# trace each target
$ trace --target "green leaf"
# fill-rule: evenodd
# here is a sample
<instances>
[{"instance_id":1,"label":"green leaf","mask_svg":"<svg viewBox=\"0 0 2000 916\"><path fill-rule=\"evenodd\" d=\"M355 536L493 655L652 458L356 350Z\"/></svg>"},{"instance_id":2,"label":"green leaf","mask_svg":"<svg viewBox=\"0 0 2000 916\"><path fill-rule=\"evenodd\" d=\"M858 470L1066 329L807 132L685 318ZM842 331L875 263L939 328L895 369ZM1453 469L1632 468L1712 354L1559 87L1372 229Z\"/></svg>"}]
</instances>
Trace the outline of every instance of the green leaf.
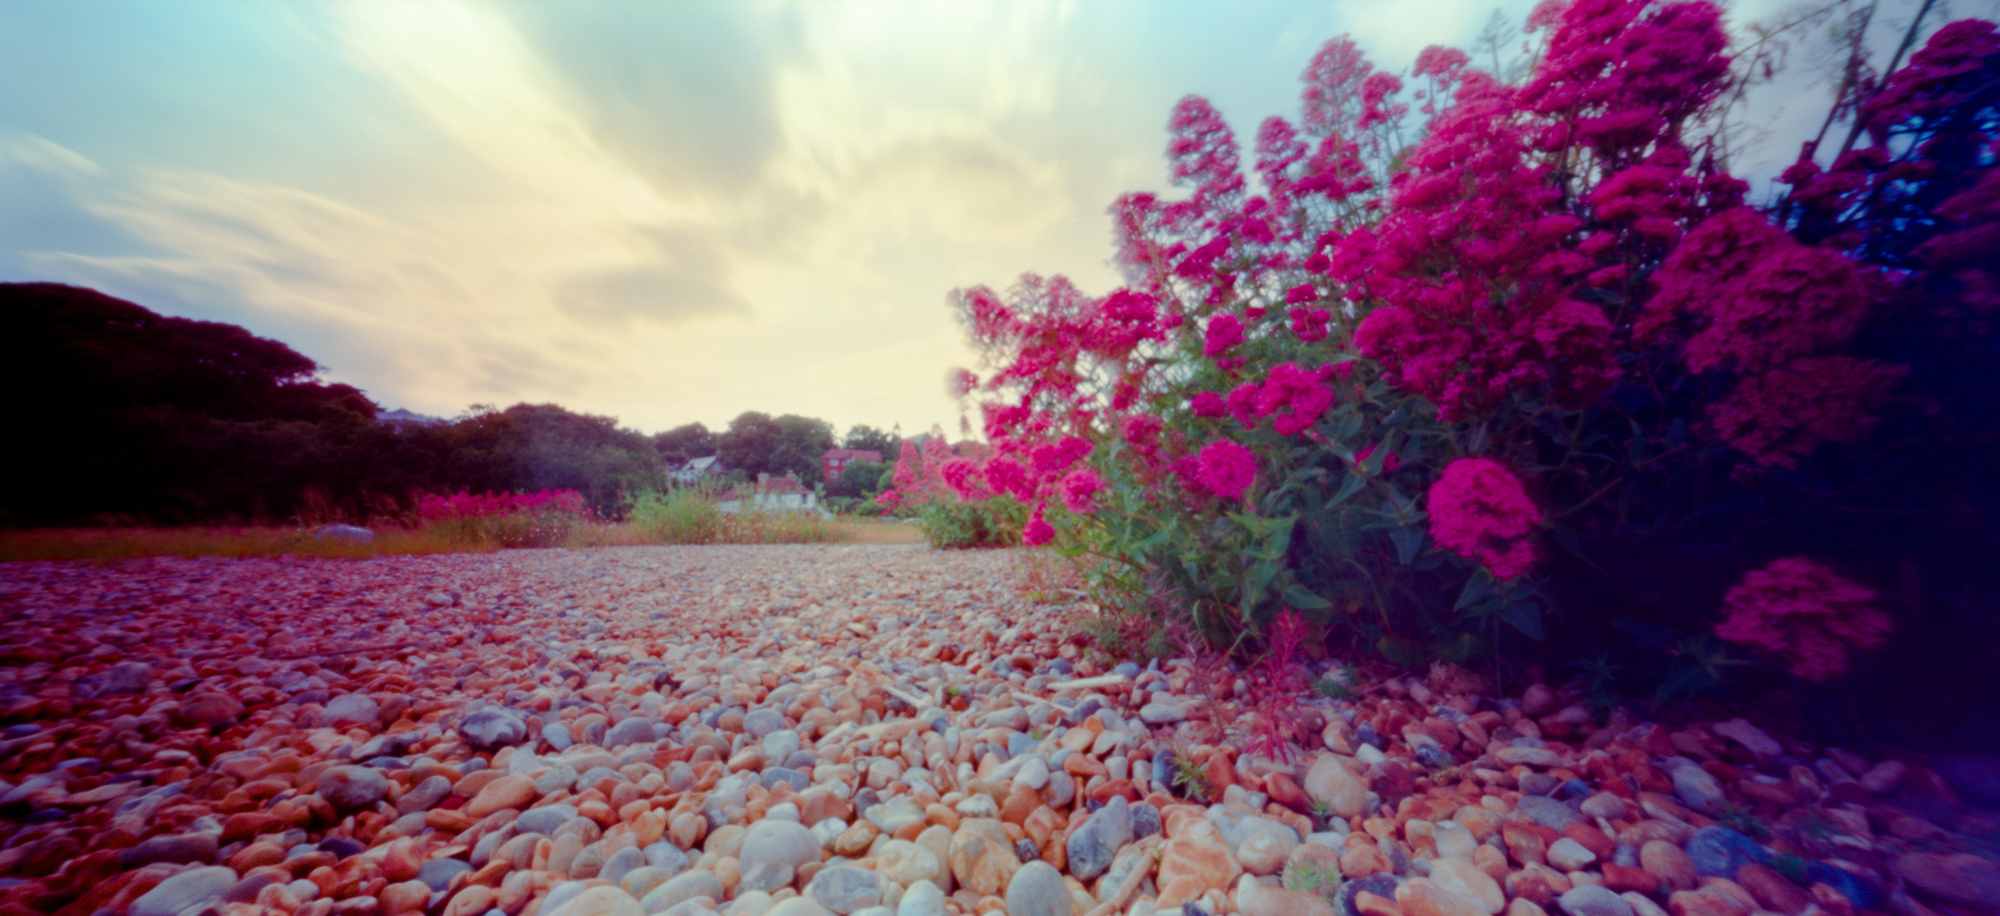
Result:
<instances>
[{"instance_id":1,"label":"green leaf","mask_svg":"<svg viewBox=\"0 0 2000 916\"><path fill-rule=\"evenodd\" d=\"M1332 606L1330 601L1296 584L1288 584L1282 591L1285 602L1294 609L1301 610L1324 610Z\"/></svg>"},{"instance_id":2,"label":"green leaf","mask_svg":"<svg viewBox=\"0 0 2000 916\"><path fill-rule=\"evenodd\" d=\"M1401 565L1409 565L1414 561L1425 543L1426 535L1420 528L1409 526L1401 526L1389 529L1390 538L1395 547L1398 561Z\"/></svg>"},{"instance_id":3,"label":"green leaf","mask_svg":"<svg viewBox=\"0 0 2000 916\"><path fill-rule=\"evenodd\" d=\"M1364 487L1367 481L1367 476L1350 472L1345 477L1340 487L1330 499L1323 505L1323 510L1330 510L1350 499Z\"/></svg>"},{"instance_id":4,"label":"green leaf","mask_svg":"<svg viewBox=\"0 0 2000 916\"><path fill-rule=\"evenodd\" d=\"M1474 573L1466 582L1453 606L1453 610L1464 610L1482 603L1491 598L1495 593L1491 577L1482 569Z\"/></svg>"},{"instance_id":5,"label":"green leaf","mask_svg":"<svg viewBox=\"0 0 2000 916\"><path fill-rule=\"evenodd\" d=\"M1530 601L1518 601L1507 604L1501 611L1502 618L1525 636L1538 641L1545 638L1541 608L1538 602Z\"/></svg>"}]
</instances>

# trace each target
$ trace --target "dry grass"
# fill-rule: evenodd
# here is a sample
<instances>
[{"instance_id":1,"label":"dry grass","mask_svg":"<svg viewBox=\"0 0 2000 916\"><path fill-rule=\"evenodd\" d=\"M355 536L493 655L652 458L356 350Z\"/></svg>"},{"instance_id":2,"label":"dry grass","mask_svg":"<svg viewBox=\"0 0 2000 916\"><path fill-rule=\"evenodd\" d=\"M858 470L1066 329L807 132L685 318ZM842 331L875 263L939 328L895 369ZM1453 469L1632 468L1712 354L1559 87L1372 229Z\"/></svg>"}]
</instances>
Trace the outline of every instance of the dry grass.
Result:
<instances>
[{"instance_id":1,"label":"dry grass","mask_svg":"<svg viewBox=\"0 0 2000 916\"><path fill-rule=\"evenodd\" d=\"M384 556L484 552L500 549L499 544L470 540L450 529L436 526L416 529L377 528L372 543L359 543L318 537L309 529L274 527L225 527L0 530L0 561L100 560L105 561L151 557L258 557L289 556L356 559ZM829 520L752 517L730 524L719 543L850 543L873 544L921 543L922 535L912 526L891 521L842 517ZM561 545L580 549L657 544L661 542L632 524L592 524L576 526Z\"/></svg>"},{"instance_id":2,"label":"dry grass","mask_svg":"<svg viewBox=\"0 0 2000 916\"><path fill-rule=\"evenodd\" d=\"M286 555L337 558L364 558L377 556L475 552L497 549L497 545L468 543L434 530L379 529L370 544L316 537L311 530L273 527L201 527L185 528L44 529L0 531L0 561L69 560L114 560L147 557L261 557Z\"/></svg>"}]
</instances>

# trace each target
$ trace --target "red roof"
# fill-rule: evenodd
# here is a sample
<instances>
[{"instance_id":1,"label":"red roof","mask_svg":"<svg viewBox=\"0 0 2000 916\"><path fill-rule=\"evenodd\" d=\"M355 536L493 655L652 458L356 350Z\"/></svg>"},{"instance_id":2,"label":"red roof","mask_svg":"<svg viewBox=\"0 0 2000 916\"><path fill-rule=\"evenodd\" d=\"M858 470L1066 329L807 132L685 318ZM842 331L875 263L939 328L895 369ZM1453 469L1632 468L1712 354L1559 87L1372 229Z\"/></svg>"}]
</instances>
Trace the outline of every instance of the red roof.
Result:
<instances>
[{"instance_id":1,"label":"red roof","mask_svg":"<svg viewBox=\"0 0 2000 916\"><path fill-rule=\"evenodd\" d=\"M854 460L881 463L883 459L882 453L876 450L836 448L826 451L823 455L823 460Z\"/></svg>"}]
</instances>

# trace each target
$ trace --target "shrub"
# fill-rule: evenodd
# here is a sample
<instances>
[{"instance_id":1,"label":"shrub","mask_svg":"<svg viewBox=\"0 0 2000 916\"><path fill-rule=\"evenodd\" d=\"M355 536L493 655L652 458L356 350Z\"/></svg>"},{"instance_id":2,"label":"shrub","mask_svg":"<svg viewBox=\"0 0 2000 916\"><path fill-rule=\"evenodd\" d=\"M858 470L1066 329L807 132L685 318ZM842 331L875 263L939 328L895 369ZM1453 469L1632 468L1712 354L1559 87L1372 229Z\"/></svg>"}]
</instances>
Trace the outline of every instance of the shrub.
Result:
<instances>
[{"instance_id":1,"label":"shrub","mask_svg":"<svg viewBox=\"0 0 2000 916\"><path fill-rule=\"evenodd\" d=\"M528 493L483 493L427 494L419 497L416 510L422 527L454 542L471 546L489 544L505 547L549 547L563 545L577 529L591 520L581 492L573 490L545 490Z\"/></svg>"},{"instance_id":2,"label":"shrub","mask_svg":"<svg viewBox=\"0 0 2000 916\"><path fill-rule=\"evenodd\" d=\"M651 490L642 492L634 501L627 521L653 543L694 544L715 543L721 539L725 526L725 517L715 502L701 492L691 489L677 489L665 492Z\"/></svg>"},{"instance_id":3,"label":"shrub","mask_svg":"<svg viewBox=\"0 0 2000 916\"><path fill-rule=\"evenodd\" d=\"M951 298L986 371L964 378L992 451L957 461L905 449L897 489L947 533L966 528L959 510L939 508L938 479L967 506L1004 494L1024 507L1023 539L1098 558L1092 583L1106 604L1248 654L1293 653L1301 631L1372 649L1397 662L1460 661L1536 644L1629 650L1718 670L1711 608L1730 607L1721 636L1770 648L1802 678L1835 673L1884 636L1865 582L1920 575L1953 610L1934 624L1991 626L1973 598L2000 585L1975 550L2000 499L1977 459L2000 434L1984 363L1995 357L1991 266L2000 108L2000 41L1991 22L1946 25L1870 98L1843 100L1861 140L1824 170L1807 154L1786 176L1794 191L1761 209L1717 160L1714 110L1732 84L1721 15L1708 1L1579 0L1539 6L1529 25L1547 44L1521 84L1508 84L1449 49L1426 49L1411 81L1375 71L1346 39L1329 43L1304 73L1303 127L1272 117L1258 129L1252 185L1226 121L1198 96L1174 106L1167 151L1180 199L1128 193L1111 206L1124 287L1093 297L1062 278L1028 274L1004 292L973 286ZM1838 656L1768 631L1775 592L1826 599L1798 622L1842 633ZM1805 552L1820 558L1766 570L1728 592L1744 566Z\"/></svg>"},{"instance_id":4,"label":"shrub","mask_svg":"<svg viewBox=\"0 0 2000 916\"><path fill-rule=\"evenodd\" d=\"M726 513L710 494L698 489L681 489L664 492L644 491L635 499L627 522L645 542L659 544L736 544L815 543L839 540L842 536L828 520L815 512L749 511Z\"/></svg>"},{"instance_id":5,"label":"shrub","mask_svg":"<svg viewBox=\"0 0 2000 916\"><path fill-rule=\"evenodd\" d=\"M1018 502L1006 496L975 501L936 500L925 504L917 512L918 525L930 546L938 549L999 548L1018 546L1023 540L1022 531L1026 517L1025 508Z\"/></svg>"}]
</instances>

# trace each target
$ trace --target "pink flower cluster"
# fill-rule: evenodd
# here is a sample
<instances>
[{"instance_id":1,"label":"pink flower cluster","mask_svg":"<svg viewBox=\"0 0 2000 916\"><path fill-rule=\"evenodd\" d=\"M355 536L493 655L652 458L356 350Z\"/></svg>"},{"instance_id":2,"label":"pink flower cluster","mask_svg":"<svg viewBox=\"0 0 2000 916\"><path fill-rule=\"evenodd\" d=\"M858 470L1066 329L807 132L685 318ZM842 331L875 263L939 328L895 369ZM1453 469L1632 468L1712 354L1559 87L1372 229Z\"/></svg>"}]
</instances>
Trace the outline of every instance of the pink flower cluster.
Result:
<instances>
[{"instance_id":1,"label":"pink flower cluster","mask_svg":"<svg viewBox=\"0 0 2000 916\"><path fill-rule=\"evenodd\" d=\"M582 516L588 512L584 496L574 489L547 489L528 493L472 493L463 490L450 494L422 494L417 501L418 516L427 521L493 517L521 513L549 512Z\"/></svg>"},{"instance_id":2,"label":"pink flower cluster","mask_svg":"<svg viewBox=\"0 0 2000 916\"><path fill-rule=\"evenodd\" d=\"M1858 442L1875 428L1878 412L1907 373L1903 368L1847 356L1805 357L1757 375L1747 376L1708 408L1708 421L1719 438L1759 466L1790 468L1824 444Z\"/></svg>"},{"instance_id":3,"label":"pink flower cluster","mask_svg":"<svg viewBox=\"0 0 2000 916\"><path fill-rule=\"evenodd\" d=\"M1255 481L1257 470L1257 456L1247 447L1228 439L1217 439L1204 446L1197 455L1189 457L1184 468L1184 476L1190 483L1190 489L1212 495L1226 501L1240 500Z\"/></svg>"},{"instance_id":4,"label":"pink flower cluster","mask_svg":"<svg viewBox=\"0 0 2000 916\"><path fill-rule=\"evenodd\" d=\"M1432 537L1442 546L1460 556L1481 563L1498 579L1513 579L1530 571L1537 557L1533 536L1544 520L1541 510L1529 497L1520 479L1498 462L1485 458L1460 458L1448 464L1429 490L1426 503Z\"/></svg>"},{"instance_id":5,"label":"pink flower cluster","mask_svg":"<svg viewBox=\"0 0 2000 916\"><path fill-rule=\"evenodd\" d=\"M1658 290L1639 318L1635 333L1642 339L1661 339L1671 328L1685 335L1681 358L1693 372L1734 371L1738 380L1728 393L1708 406L1707 417L1718 437L1759 466L1790 467L1825 443L1858 441L1874 427L1876 413L1906 372L1898 367L1830 352L1849 344L1859 330L1878 291L1878 283L1848 257L1824 248L1800 244L1755 211L1739 207L1711 216L1686 236L1654 277Z\"/></svg>"},{"instance_id":6,"label":"pink flower cluster","mask_svg":"<svg viewBox=\"0 0 2000 916\"><path fill-rule=\"evenodd\" d=\"M1511 392L1549 383L1578 398L1597 393L1613 375L1608 322L1597 306L1572 298L1571 289L1592 264L1569 245L1583 222L1559 210L1560 194L1548 167L1532 159L1530 139L1518 117L1512 91L1474 71L1459 87L1456 106L1439 115L1392 191L1390 213L1375 227L1357 230L1338 242L1331 264L1332 274L1354 293L1379 303L1356 330L1355 347L1380 363L1395 383L1428 399L1449 419L1489 411Z\"/></svg>"},{"instance_id":7,"label":"pink flower cluster","mask_svg":"<svg viewBox=\"0 0 2000 916\"><path fill-rule=\"evenodd\" d=\"M1879 648L1892 629L1891 619L1877 608L1875 592L1810 559L1795 556L1780 559L1749 573L1727 593L1724 602L1725 618L1714 628L1717 637L1761 649L1783 659L1793 675L1807 680L1828 681L1847 672L1852 651Z\"/></svg>"}]
</instances>

